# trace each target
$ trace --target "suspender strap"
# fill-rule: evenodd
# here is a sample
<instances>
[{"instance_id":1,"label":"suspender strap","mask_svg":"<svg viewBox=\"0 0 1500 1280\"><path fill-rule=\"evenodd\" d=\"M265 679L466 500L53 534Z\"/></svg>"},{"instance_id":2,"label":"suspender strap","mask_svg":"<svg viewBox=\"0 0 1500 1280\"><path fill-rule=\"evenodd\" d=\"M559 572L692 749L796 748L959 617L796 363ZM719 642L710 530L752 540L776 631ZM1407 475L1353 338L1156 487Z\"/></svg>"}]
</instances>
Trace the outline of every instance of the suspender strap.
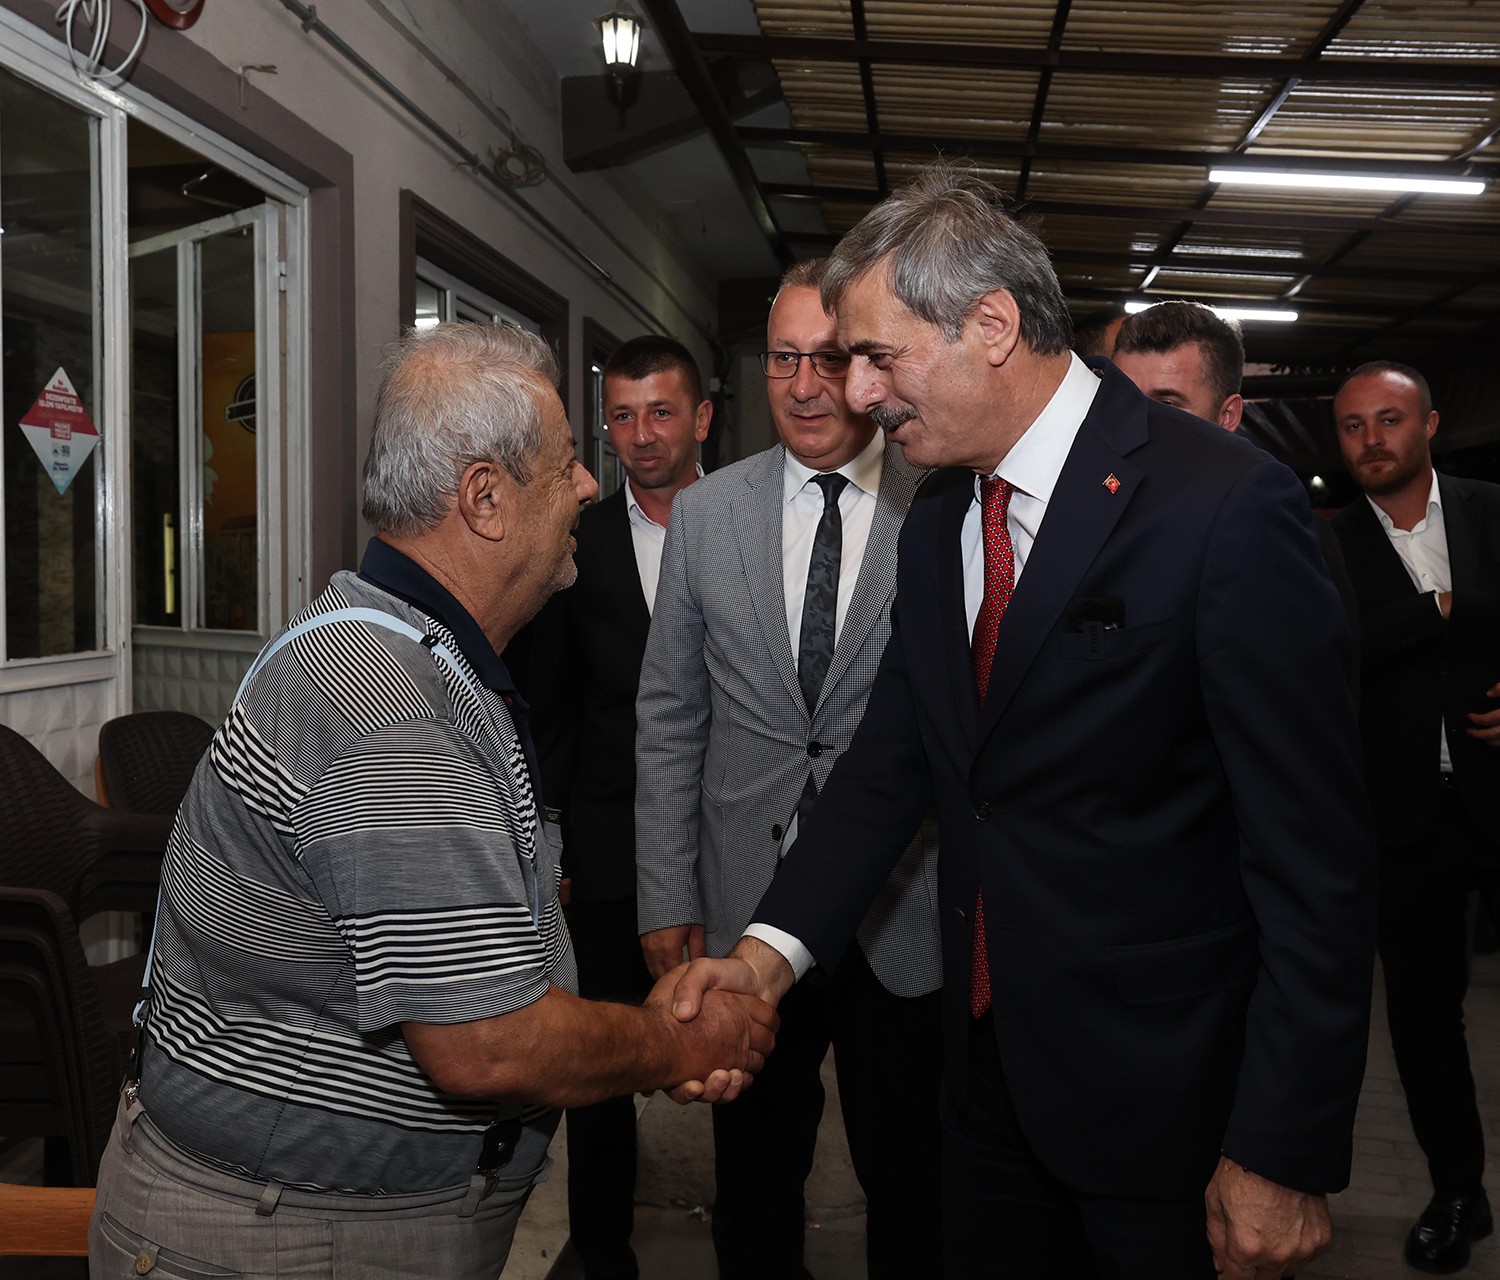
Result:
<instances>
[{"instance_id":1,"label":"suspender strap","mask_svg":"<svg viewBox=\"0 0 1500 1280\"><path fill-rule=\"evenodd\" d=\"M401 619L383 610L360 607L349 607L312 616L282 633L261 651L242 680L231 703L230 712L242 699L250 684L276 654L290 642L314 630L342 622L362 622L397 633L420 644L451 669L478 700L477 689L448 646ZM156 912L141 988L141 996L132 1013L133 1024L139 1029L144 1027L149 1002L157 930L160 920L163 887L159 885ZM138 1074L140 1053L139 1035L133 1071Z\"/></svg>"}]
</instances>

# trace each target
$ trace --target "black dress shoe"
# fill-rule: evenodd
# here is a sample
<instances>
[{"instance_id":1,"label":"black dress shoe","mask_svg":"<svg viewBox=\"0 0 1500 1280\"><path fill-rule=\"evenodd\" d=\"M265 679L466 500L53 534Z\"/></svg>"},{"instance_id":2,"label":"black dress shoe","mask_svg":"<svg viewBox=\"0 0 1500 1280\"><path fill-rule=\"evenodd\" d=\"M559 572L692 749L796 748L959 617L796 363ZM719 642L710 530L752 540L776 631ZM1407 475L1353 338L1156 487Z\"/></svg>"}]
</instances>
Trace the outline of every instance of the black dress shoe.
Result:
<instances>
[{"instance_id":1,"label":"black dress shoe","mask_svg":"<svg viewBox=\"0 0 1500 1280\"><path fill-rule=\"evenodd\" d=\"M1485 1192L1481 1189L1472 1194L1452 1197L1434 1196L1405 1239L1405 1258L1410 1265L1422 1271L1435 1274L1447 1274L1459 1271L1469 1263L1471 1241L1484 1238L1492 1232L1494 1222Z\"/></svg>"}]
</instances>

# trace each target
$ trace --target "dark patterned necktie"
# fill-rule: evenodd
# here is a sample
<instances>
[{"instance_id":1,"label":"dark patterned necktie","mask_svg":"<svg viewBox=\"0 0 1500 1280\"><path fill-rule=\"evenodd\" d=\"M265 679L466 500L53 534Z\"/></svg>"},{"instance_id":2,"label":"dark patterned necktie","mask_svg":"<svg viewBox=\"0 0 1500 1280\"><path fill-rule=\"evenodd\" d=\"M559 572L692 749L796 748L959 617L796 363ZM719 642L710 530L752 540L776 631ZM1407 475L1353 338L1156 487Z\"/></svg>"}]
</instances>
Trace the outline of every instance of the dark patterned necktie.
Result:
<instances>
[{"instance_id":1,"label":"dark patterned necktie","mask_svg":"<svg viewBox=\"0 0 1500 1280\"><path fill-rule=\"evenodd\" d=\"M984 552L984 595L975 623L971 649L976 686L981 707L986 696L997 643L999 625L1013 593L1015 573L1014 550L1008 527L1008 507L1014 487L1006 481L993 476L980 480L982 525ZM976 898L971 957L971 1013L977 1020L991 1007L991 995L986 933L981 890Z\"/></svg>"},{"instance_id":2,"label":"dark patterned necktie","mask_svg":"<svg viewBox=\"0 0 1500 1280\"><path fill-rule=\"evenodd\" d=\"M842 524L838 501L848 478L836 473L818 474L813 479L823 491L824 507L816 529L809 566L800 630L798 665L799 681L809 715L815 710L833 654L842 544Z\"/></svg>"}]
</instances>

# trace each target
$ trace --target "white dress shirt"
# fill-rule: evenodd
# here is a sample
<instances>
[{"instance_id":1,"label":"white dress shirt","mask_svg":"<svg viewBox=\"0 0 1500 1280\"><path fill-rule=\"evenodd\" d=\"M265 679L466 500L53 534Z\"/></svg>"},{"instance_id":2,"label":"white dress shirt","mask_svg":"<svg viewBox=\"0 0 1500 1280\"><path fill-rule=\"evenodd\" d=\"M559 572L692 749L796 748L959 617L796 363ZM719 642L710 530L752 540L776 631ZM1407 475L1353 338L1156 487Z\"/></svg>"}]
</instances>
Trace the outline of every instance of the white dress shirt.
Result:
<instances>
[{"instance_id":1,"label":"white dress shirt","mask_svg":"<svg viewBox=\"0 0 1500 1280\"><path fill-rule=\"evenodd\" d=\"M635 560L648 613L654 611L654 600L658 584L666 530L649 517L641 507L628 477L625 481L627 511ZM696 475L701 478L704 473L701 465L696 465Z\"/></svg>"},{"instance_id":2,"label":"white dress shirt","mask_svg":"<svg viewBox=\"0 0 1500 1280\"><path fill-rule=\"evenodd\" d=\"M1015 575L1018 582L1026 558L1037 536L1055 485L1077 434L1099 388L1100 378L1074 354L1061 385L1036 419L1009 451L994 473L1016 486L1008 510L1008 525L1015 553ZM979 487L976 475L974 497L961 529L961 551L964 565L965 605L970 635L983 597L984 575ZM812 966L814 958L799 939L765 924L752 922L744 933L770 945L787 960L799 980Z\"/></svg>"},{"instance_id":3,"label":"white dress shirt","mask_svg":"<svg viewBox=\"0 0 1500 1280\"><path fill-rule=\"evenodd\" d=\"M1415 586L1421 591L1432 594L1437 608L1437 595L1451 591L1451 571L1441 499L1437 476L1433 471L1425 517L1407 531L1396 528L1390 516L1367 495L1367 499ZM1446 733L1441 722L1439 728L1441 772L1451 772L1452 764Z\"/></svg>"},{"instance_id":4,"label":"white dress shirt","mask_svg":"<svg viewBox=\"0 0 1500 1280\"><path fill-rule=\"evenodd\" d=\"M1009 482L1015 488L1009 504L1007 524L1014 550L1014 580L1018 584L1027 558L1040 529L1049 502L1063 466L1100 385L1100 378L1074 354L1062 383L1037 418L1003 458L993 475ZM984 567L980 478L975 475L974 498L963 520L961 540L967 632L971 637L984 594Z\"/></svg>"},{"instance_id":5,"label":"white dress shirt","mask_svg":"<svg viewBox=\"0 0 1500 1280\"><path fill-rule=\"evenodd\" d=\"M804 465L788 452L784 464L784 502L782 524L783 576L788 633L794 661L799 657L800 631L808 575L816 531L824 508L823 490L813 480L820 473ZM872 522L883 466L885 436L878 429L864 449L836 472L848 480L837 500L842 524L842 536L835 627L835 644L841 631L858 575Z\"/></svg>"}]
</instances>

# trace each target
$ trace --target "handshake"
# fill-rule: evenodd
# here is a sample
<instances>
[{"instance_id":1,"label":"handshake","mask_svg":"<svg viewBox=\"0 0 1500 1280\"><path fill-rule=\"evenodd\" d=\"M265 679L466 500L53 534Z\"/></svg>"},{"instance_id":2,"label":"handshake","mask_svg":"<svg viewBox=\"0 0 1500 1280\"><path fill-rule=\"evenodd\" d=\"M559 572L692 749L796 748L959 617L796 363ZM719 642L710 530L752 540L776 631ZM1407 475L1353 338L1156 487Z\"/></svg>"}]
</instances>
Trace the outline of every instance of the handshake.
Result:
<instances>
[{"instance_id":1,"label":"handshake","mask_svg":"<svg viewBox=\"0 0 1500 1280\"><path fill-rule=\"evenodd\" d=\"M699 957L661 973L644 1007L668 1017L674 1026L678 1052L670 1074L677 1080L666 1092L677 1103L733 1101L751 1083L774 1046L779 1020L774 1008L795 980L792 968L777 951L755 938L744 938L728 958L717 960Z\"/></svg>"}]
</instances>

